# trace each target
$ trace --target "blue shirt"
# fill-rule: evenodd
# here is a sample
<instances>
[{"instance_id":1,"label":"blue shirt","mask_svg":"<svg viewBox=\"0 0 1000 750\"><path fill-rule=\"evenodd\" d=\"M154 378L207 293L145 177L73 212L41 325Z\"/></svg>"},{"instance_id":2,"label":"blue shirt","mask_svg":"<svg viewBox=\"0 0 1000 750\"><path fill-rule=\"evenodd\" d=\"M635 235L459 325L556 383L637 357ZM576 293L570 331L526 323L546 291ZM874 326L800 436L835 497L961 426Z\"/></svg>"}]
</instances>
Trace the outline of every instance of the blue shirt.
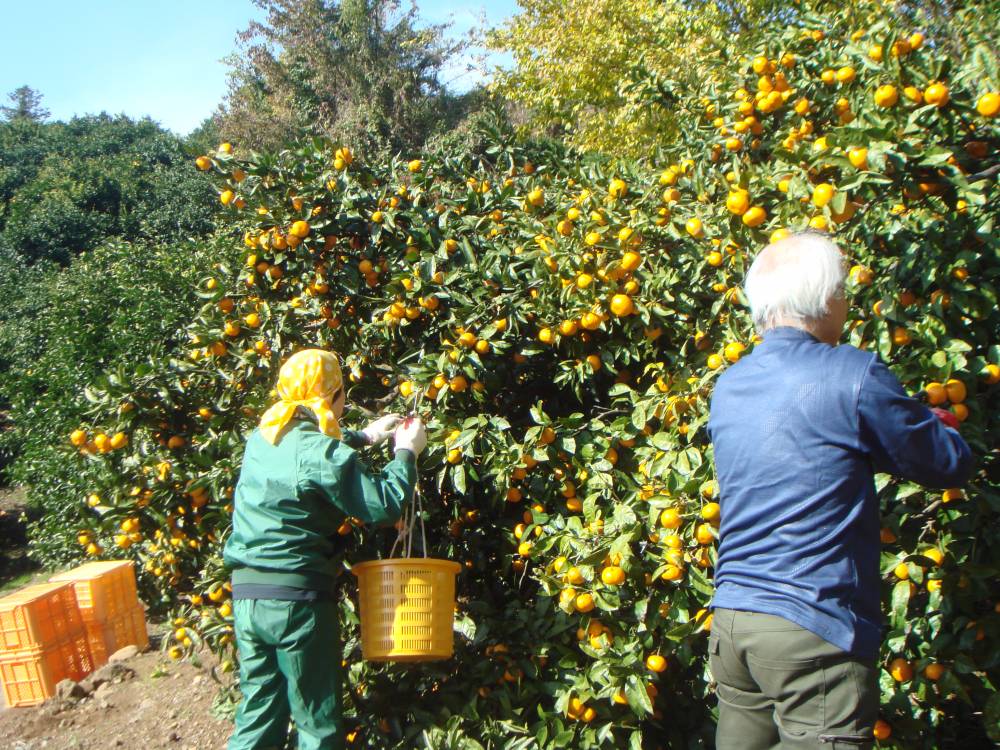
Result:
<instances>
[{"instance_id":1,"label":"blue shirt","mask_svg":"<svg viewBox=\"0 0 1000 750\"><path fill-rule=\"evenodd\" d=\"M972 470L971 450L957 432L948 428L926 407L906 394L893 374L874 355L848 345L830 347L798 328L779 328L769 331L752 353L730 368L718 380L712 400L709 426L720 488L721 527L712 606L771 614L790 620L849 653L869 658L877 654L881 638L880 587L880 516L873 475L882 471L931 487L947 488L962 485Z\"/></svg>"}]
</instances>

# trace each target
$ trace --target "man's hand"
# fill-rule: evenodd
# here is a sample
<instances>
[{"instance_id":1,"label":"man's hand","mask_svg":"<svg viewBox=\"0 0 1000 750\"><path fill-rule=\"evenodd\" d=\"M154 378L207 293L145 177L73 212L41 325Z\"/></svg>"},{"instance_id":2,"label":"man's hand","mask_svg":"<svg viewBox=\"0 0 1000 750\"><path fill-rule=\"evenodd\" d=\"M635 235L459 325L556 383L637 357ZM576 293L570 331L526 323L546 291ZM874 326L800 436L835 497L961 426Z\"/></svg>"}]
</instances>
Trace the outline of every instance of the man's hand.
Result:
<instances>
[{"instance_id":1,"label":"man's hand","mask_svg":"<svg viewBox=\"0 0 1000 750\"><path fill-rule=\"evenodd\" d=\"M401 420L400 416L396 414L388 414L368 424L361 432L369 444L376 445L382 442L392 435L394 430Z\"/></svg>"},{"instance_id":2,"label":"man's hand","mask_svg":"<svg viewBox=\"0 0 1000 750\"><path fill-rule=\"evenodd\" d=\"M935 407L930 409L939 420L947 426L955 430L959 430L960 424L955 414L947 410Z\"/></svg>"},{"instance_id":3,"label":"man's hand","mask_svg":"<svg viewBox=\"0 0 1000 750\"><path fill-rule=\"evenodd\" d=\"M426 447L427 439L425 428L421 419L417 415L406 419L402 423L395 431L395 450L403 449L410 450L416 457Z\"/></svg>"}]
</instances>

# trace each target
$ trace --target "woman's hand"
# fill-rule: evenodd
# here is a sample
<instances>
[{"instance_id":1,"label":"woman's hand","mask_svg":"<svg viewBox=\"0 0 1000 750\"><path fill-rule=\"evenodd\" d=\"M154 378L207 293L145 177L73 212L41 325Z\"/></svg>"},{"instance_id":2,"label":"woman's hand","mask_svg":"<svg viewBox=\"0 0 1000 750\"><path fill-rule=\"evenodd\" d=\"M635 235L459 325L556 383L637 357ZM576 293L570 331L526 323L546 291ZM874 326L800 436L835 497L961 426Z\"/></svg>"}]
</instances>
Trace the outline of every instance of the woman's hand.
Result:
<instances>
[{"instance_id":1,"label":"woman's hand","mask_svg":"<svg viewBox=\"0 0 1000 750\"><path fill-rule=\"evenodd\" d=\"M393 432L402 419L398 414L388 414L368 424L361 432L365 437L368 443L372 445L379 444L388 438Z\"/></svg>"},{"instance_id":2,"label":"woman's hand","mask_svg":"<svg viewBox=\"0 0 1000 750\"><path fill-rule=\"evenodd\" d=\"M416 457L426 447L427 439L425 428L421 419L417 416L412 416L403 421L401 425L395 430L395 450L403 449L410 450Z\"/></svg>"}]
</instances>

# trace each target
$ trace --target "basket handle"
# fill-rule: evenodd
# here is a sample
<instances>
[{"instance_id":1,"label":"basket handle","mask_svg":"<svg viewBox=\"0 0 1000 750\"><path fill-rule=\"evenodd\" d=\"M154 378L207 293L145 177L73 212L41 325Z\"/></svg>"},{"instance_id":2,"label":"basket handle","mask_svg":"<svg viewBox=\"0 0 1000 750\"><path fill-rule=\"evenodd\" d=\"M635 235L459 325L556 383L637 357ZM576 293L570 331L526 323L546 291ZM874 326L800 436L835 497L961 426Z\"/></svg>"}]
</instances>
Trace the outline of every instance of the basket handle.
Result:
<instances>
[{"instance_id":1,"label":"basket handle","mask_svg":"<svg viewBox=\"0 0 1000 750\"><path fill-rule=\"evenodd\" d=\"M394 558L397 547L401 545L402 557L408 558L412 557L415 517L419 518L420 526L423 557L427 557L427 548L426 531L423 510L422 494L418 482L415 487L413 501L406 506L402 518L402 523L389 554L389 558Z\"/></svg>"}]
</instances>

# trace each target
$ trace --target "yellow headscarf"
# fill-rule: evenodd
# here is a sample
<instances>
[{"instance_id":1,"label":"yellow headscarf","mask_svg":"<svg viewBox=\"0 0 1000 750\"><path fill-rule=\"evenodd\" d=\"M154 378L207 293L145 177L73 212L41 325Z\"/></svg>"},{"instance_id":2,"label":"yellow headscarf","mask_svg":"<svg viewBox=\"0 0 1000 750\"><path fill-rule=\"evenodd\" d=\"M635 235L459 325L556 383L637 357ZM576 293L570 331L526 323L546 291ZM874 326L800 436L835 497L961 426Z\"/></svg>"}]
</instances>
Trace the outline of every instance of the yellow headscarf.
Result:
<instances>
[{"instance_id":1,"label":"yellow headscarf","mask_svg":"<svg viewBox=\"0 0 1000 750\"><path fill-rule=\"evenodd\" d=\"M285 362L280 369L277 390L280 400L266 411L259 424L260 433L271 444L276 445L284 428L294 417L297 408L304 407L316 415L320 430L326 435L340 439L341 431L337 418L332 409L332 399L343 383L342 374L337 357L332 353L317 349L308 349L296 353Z\"/></svg>"}]
</instances>

